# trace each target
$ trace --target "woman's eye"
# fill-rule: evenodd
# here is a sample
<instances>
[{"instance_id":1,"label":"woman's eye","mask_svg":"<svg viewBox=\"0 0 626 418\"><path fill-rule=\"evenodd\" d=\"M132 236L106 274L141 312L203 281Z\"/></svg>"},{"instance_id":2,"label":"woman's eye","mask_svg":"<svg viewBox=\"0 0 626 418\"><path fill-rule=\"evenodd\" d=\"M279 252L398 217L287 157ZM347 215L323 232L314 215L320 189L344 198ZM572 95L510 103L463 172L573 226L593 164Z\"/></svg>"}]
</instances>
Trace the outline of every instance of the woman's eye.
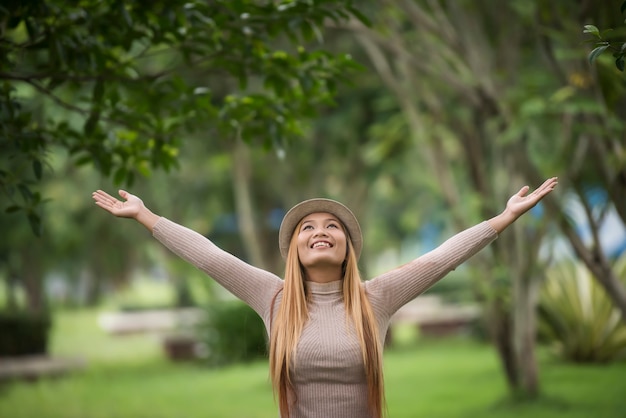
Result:
<instances>
[{"instance_id":1,"label":"woman's eye","mask_svg":"<svg viewBox=\"0 0 626 418\"><path fill-rule=\"evenodd\" d=\"M303 226L302 230L312 229L312 226L310 225L307 225Z\"/></svg>"},{"instance_id":2,"label":"woman's eye","mask_svg":"<svg viewBox=\"0 0 626 418\"><path fill-rule=\"evenodd\" d=\"M328 226L330 229L330 227L334 228L338 228L338 225L334 224L329 224Z\"/></svg>"}]
</instances>

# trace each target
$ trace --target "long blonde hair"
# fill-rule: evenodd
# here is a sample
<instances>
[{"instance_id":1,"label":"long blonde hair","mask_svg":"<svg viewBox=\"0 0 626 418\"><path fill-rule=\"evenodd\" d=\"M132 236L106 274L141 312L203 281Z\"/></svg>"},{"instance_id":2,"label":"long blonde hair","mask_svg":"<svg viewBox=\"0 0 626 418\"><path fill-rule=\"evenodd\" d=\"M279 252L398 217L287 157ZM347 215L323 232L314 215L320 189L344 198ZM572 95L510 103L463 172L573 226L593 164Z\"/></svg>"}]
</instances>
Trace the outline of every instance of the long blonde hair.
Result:
<instances>
[{"instance_id":1,"label":"long blonde hair","mask_svg":"<svg viewBox=\"0 0 626 418\"><path fill-rule=\"evenodd\" d=\"M290 366L296 351L296 347L308 317L307 296L303 270L299 260L296 237L300 229L301 221L295 229L291 239L286 262L285 279L282 300L276 316L270 320L270 376L275 394L278 398L280 414L282 418L289 418L289 398L297 402L290 375ZM360 344L368 388L368 406L373 416L377 418L382 417L385 403L382 364L382 343L379 338L376 320L367 296L362 286L356 256L346 228L342 225L347 238L347 256L344 264L343 291L346 315L353 324Z\"/></svg>"}]
</instances>

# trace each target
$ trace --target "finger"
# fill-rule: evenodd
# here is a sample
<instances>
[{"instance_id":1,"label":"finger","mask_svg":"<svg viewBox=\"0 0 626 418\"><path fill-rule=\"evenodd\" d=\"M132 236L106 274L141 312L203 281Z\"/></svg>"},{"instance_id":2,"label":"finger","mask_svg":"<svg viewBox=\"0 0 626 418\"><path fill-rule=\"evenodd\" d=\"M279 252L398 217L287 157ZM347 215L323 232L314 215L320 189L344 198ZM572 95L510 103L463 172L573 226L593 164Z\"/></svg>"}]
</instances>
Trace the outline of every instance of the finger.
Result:
<instances>
[{"instance_id":1,"label":"finger","mask_svg":"<svg viewBox=\"0 0 626 418\"><path fill-rule=\"evenodd\" d=\"M105 210L109 211L109 213L112 209L112 206L106 203L100 202L101 201L96 201L95 204Z\"/></svg>"},{"instance_id":2,"label":"finger","mask_svg":"<svg viewBox=\"0 0 626 418\"><path fill-rule=\"evenodd\" d=\"M558 183L558 179L557 177L553 177L548 179L543 184L547 187L555 185Z\"/></svg>"},{"instance_id":3,"label":"finger","mask_svg":"<svg viewBox=\"0 0 626 418\"><path fill-rule=\"evenodd\" d=\"M547 179L541 184L537 190L544 190L542 189L548 188L552 181L552 179Z\"/></svg>"},{"instance_id":4,"label":"finger","mask_svg":"<svg viewBox=\"0 0 626 418\"><path fill-rule=\"evenodd\" d=\"M111 198L111 196L107 193L102 190L99 189L92 193L92 194L94 197L99 196L97 197L107 198Z\"/></svg>"},{"instance_id":5,"label":"finger","mask_svg":"<svg viewBox=\"0 0 626 418\"><path fill-rule=\"evenodd\" d=\"M104 192L100 191L95 191L97 192L92 193L92 197L96 203L100 203L107 200L106 194Z\"/></svg>"},{"instance_id":6,"label":"finger","mask_svg":"<svg viewBox=\"0 0 626 418\"><path fill-rule=\"evenodd\" d=\"M558 183L558 179L557 177L553 177L549 179L548 179L537 189L537 193L540 194L544 195L550 192L555 188Z\"/></svg>"},{"instance_id":7,"label":"finger","mask_svg":"<svg viewBox=\"0 0 626 418\"><path fill-rule=\"evenodd\" d=\"M97 202L98 202L111 205L115 203L116 199L111 196L105 192L101 190L98 190L92 194L93 199Z\"/></svg>"},{"instance_id":8,"label":"finger","mask_svg":"<svg viewBox=\"0 0 626 418\"><path fill-rule=\"evenodd\" d=\"M130 195L128 192L122 189L121 188L118 192L119 195L126 200L127 200Z\"/></svg>"},{"instance_id":9,"label":"finger","mask_svg":"<svg viewBox=\"0 0 626 418\"><path fill-rule=\"evenodd\" d=\"M104 200L105 201L100 200L96 200L95 203L96 205L105 210L108 212L113 213L115 209L115 206L113 205L108 201Z\"/></svg>"},{"instance_id":10,"label":"finger","mask_svg":"<svg viewBox=\"0 0 626 418\"><path fill-rule=\"evenodd\" d=\"M105 192L101 190L98 190L91 195L95 198L97 198L103 201L109 201L113 202L117 200L112 196Z\"/></svg>"},{"instance_id":11,"label":"finger","mask_svg":"<svg viewBox=\"0 0 626 418\"><path fill-rule=\"evenodd\" d=\"M516 195L520 197L524 197L530 188L527 184L520 189Z\"/></svg>"}]
</instances>

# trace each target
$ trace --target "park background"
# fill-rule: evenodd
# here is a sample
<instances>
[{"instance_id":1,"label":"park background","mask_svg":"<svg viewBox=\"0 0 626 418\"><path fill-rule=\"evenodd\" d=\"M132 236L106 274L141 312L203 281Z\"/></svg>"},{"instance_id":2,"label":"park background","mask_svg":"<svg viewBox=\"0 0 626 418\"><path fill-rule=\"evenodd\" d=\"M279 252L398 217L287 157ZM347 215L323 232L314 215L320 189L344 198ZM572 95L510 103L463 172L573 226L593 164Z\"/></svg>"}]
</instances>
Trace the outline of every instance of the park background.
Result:
<instances>
[{"instance_id":1,"label":"park background","mask_svg":"<svg viewBox=\"0 0 626 418\"><path fill-rule=\"evenodd\" d=\"M547 177L559 176L559 188L491 245L416 301L437 298L444 307L429 322L442 324L453 307L470 309L461 326L443 336L426 327L423 317L397 322L384 358L390 417L624 417L626 362L626 77L624 73L624 3L617 1L330 1L83 1L70 4L53 1L7 1L0 6L0 184L2 191L0 259L0 417L84 418L107 417L273 417L277 414L268 379L263 335L254 316L201 274L172 255L132 221L113 218L92 204L91 191L126 189L142 198L153 211L194 229L249 263L282 274L282 263L277 246L278 227L284 211L302 199L319 196L338 199L354 210L364 230L363 276L370 277L425 253L454 233L501 212L508 198L526 184L536 187ZM178 357L166 349L179 344Z\"/></svg>"}]
</instances>

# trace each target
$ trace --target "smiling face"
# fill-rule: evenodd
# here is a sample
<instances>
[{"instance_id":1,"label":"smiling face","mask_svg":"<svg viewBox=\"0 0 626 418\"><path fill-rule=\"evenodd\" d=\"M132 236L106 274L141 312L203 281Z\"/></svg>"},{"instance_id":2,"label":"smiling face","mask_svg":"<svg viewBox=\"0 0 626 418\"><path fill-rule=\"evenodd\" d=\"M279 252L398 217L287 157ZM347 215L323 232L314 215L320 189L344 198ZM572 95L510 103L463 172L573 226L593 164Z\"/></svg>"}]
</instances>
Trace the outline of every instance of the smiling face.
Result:
<instances>
[{"instance_id":1,"label":"smiling face","mask_svg":"<svg viewBox=\"0 0 626 418\"><path fill-rule=\"evenodd\" d=\"M341 223L337 217L329 213L313 213L303 218L297 235L298 255L301 263L305 270L316 267L337 267L341 269L342 264L346 257L347 245L347 236Z\"/></svg>"}]
</instances>

